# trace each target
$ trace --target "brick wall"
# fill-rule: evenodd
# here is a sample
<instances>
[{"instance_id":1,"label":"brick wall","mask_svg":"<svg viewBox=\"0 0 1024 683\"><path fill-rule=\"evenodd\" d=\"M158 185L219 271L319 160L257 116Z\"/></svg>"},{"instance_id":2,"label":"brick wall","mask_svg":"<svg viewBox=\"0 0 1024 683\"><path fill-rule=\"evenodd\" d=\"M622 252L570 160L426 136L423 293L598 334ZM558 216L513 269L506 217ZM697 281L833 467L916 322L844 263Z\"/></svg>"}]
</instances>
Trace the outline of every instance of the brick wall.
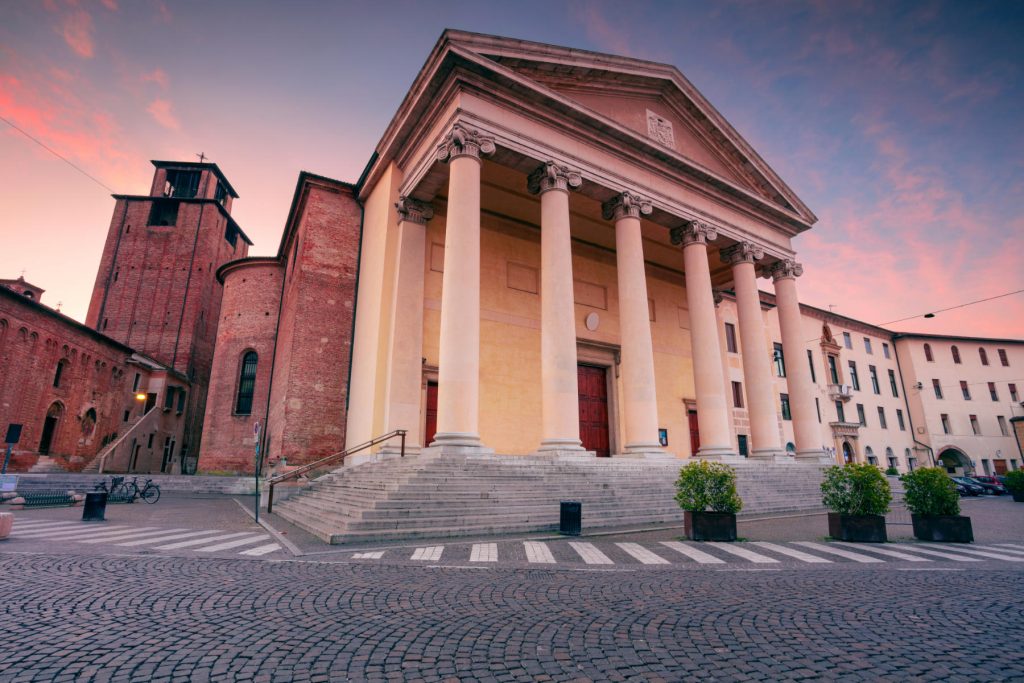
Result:
<instances>
[{"instance_id":1,"label":"brick wall","mask_svg":"<svg viewBox=\"0 0 1024 683\"><path fill-rule=\"evenodd\" d=\"M275 258L254 258L232 264L221 270L223 297L215 352L206 403L205 424L199 466L201 472L252 472L254 459L254 422L265 422L283 273L282 264ZM258 359L254 398L250 413L242 415L235 412L242 358L249 351L256 351Z\"/></svg>"}]
</instances>

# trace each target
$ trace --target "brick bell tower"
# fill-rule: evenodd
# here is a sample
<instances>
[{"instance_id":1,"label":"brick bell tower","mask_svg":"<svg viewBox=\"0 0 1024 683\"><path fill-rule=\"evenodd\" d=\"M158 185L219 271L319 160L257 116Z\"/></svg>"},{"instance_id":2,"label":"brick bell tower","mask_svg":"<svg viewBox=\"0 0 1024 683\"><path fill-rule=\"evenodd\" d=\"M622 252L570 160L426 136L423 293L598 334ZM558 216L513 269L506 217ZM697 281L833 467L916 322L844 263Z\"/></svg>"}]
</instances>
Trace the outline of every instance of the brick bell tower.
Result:
<instances>
[{"instance_id":1,"label":"brick bell tower","mask_svg":"<svg viewBox=\"0 0 1024 683\"><path fill-rule=\"evenodd\" d=\"M237 194L216 164L207 162L152 161L155 171L149 195L113 195L116 201L85 324L184 374L190 381L183 448L188 456L197 456L222 298L222 288L215 276L217 268L229 261L246 256L251 242L229 213Z\"/></svg>"}]
</instances>

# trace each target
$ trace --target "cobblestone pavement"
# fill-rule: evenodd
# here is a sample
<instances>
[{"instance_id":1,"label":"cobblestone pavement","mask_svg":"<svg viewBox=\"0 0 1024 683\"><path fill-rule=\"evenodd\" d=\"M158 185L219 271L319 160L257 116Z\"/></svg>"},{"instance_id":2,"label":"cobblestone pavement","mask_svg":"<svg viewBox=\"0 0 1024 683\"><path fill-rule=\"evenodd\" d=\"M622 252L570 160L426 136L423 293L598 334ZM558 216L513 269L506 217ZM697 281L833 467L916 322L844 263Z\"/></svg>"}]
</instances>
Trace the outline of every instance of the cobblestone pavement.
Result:
<instances>
[{"instance_id":1,"label":"cobblestone pavement","mask_svg":"<svg viewBox=\"0 0 1024 683\"><path fill-rule=\"evenodd\" d=\"M1024 574L1017 565L988 561L955 569L853 563L820 565L798 571L730 565L683 572L674 568L472 569L461 567L364 564L296 559L274 561L167 556L125 557L12 553L0 548L0 632L0 682L29 681L386 680L575 681L780 680L996 681L1024 679L1024 602L1019 599Z\"/></svg>"}]
</instances>

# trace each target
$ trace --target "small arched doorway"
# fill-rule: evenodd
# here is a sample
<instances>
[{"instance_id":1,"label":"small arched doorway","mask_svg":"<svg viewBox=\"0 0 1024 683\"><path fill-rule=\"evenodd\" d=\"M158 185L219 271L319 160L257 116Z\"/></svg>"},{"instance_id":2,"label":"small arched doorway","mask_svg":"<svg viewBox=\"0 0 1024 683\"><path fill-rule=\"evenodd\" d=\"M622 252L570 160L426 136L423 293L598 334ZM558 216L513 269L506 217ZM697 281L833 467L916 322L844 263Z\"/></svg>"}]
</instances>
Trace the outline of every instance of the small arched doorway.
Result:
<instances>
[{"instance_id":1,"label":"small arched doorway","mask_svg":"<svg viewBox=\"0 0 1024 683\"><path fill-rule=\"evenodd\" d=\"M959 476L963 476L973 470L970 459L961 451L955 448L949 447L940 452L938 458L940 465L946 469L947 473Z\"/></svg>"},{"instance_id":2,"label":"small arched doorway","mask_svg":"<svg viewBox=\"0 0 1024 683\"><path fill-rule=\"evenodd\" d=\"M63 412L63 409L60 403L54 402L49 408L45 417L38 452L43 455L49 454L58 425Z\"/></svg>"},{"instance_id":3,"label":"small arched doorway","mask_svg":"<svg viewBox=\"0 0 1024 683\"><path fill-rule=\"evenodd\" d=\"M849 442L845 440L842 445L843 463L850 463L855 462L855 458L853 450Z\"/></svg>"}]
</instances>

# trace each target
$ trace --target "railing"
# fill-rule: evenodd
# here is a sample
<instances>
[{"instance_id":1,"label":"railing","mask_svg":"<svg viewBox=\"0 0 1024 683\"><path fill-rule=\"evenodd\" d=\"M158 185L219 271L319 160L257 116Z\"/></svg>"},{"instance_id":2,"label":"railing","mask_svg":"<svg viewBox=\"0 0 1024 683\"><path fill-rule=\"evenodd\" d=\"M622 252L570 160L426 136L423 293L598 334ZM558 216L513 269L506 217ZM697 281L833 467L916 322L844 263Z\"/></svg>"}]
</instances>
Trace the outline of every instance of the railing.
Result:
<instances>
[{"instance_id":1,"label":"railing","mask_svg":"<svg viewBox=\"0 0 1024 683\"><path fill-rule=\"evenodd\" d=\"M160 411L151 409L122 435L109 445L95 458L99 461L98 470L98 474L103 474L108 458L115 453L117 448L131 435L138 433L140 427L156 420L156 416ZM129 453L129 464L130 462L131 453Z\"/></svg>"},{"instance_id":2,"label":"railing","mask_svg":"<svg viewBox=\"0 0 1024 683\"><path fill-rule=\"evenodd\" d=\"M400 458L405 456L405 446L406 430L395 430L349 449L335 453L307 464L285 473L268 479L268 499L267 512L272 513L274 489L277 484L289 479L294 479L329 462L335 461L342 462L351 455L398 436L401 440L400 451Z\"/></svg>"}]
</instances>

